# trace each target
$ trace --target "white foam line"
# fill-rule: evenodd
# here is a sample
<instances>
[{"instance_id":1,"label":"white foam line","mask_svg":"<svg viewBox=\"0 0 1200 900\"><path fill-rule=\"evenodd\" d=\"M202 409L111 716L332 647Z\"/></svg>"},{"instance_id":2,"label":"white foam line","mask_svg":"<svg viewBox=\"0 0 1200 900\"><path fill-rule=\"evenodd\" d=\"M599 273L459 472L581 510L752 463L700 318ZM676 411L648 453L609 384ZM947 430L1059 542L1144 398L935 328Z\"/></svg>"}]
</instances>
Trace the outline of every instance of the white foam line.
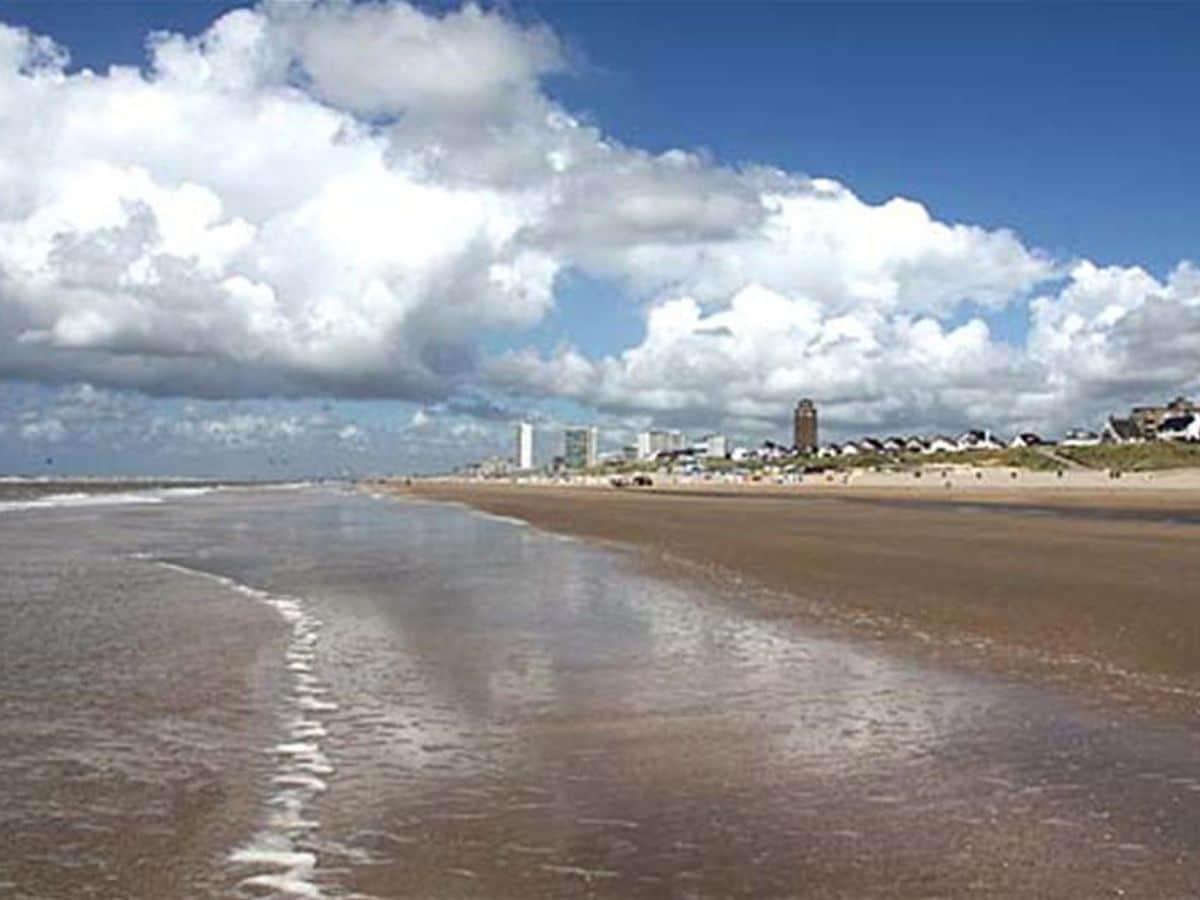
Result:
<instances>
[{"instance_id":1,"label":"white foam line","mask_svg":"<svg viewBox=\"0 0 1200 900\"><path fill-rule=\"evenodd\" d=\"M295 696L295 703L302 710L314 712L329 712L338 710L339 707L337 703L329 701L320 701L304 695Z\"/></svg>"},{"instance_id":2,"label":"white foam line","mask_svg":"<svg viewBox=\"0 0 1200 900\"><path fill-rule=\"evenodd\" d=\"M291 684L286 698L292 714L283 729L288 739L275 744L265 751L276 758L275 772L270 781L278 790L267 799L266 826L248 844L235 850L229 858L232 863L249 870L240 882L248 888L264 888L286 897L317 898L325 896L313 877L318 864L317 855L298 844L309 832L319 829L320 823L303 815L315 797L329 788L324 777L335 771L323 751L321 740L328 736L324 723L313 714L336 710L338 704L324 698L330 691L314 673L321 621L307 611L303 600L258 589L219 575L160 560L158 565L176 572L213 581L227 589L273 607L290 627L284 665Z\"/></svg>"},{"instance_id":3,"label":"white foam line","mask_svg":"<svg viewBox=\"0 0 1200 900\"><path fill-rule=\"evenodd\" d=\"M305 720L297 720L291 726L289 730L290 736L297 739L312 738L318 738L327 736L327 732L323 725L317 722Z\"/></svg>"},{"instance_id":4,"label":"white foam line","mask_svg":"<svg viewBox=\"0 0 1200 900\"><path fill-rule=\"evenodd\" d=\"M91 493L87 492L68 492L46 495L26 500L0 502L0 513L48 509L121 505L160 504L168 500L199 496L218 490L218 486L204 487L166 487L140 491L136 490Z\"/></svg>"},{"instance_id":5,"label":"white foam line","mask_svg":"<svg viewBox=\"0 0 1200 900\"><path fill-rule=\"evenodd\" d=\"M307 743L299 742L282 743L270 748L270 752L283 755L292 756L309 756L319 752L319 745L314 742Z\"/></svg>"},{"instance_id":6,"label":"white foam line","mask_svg":"<svg viewBox=\"0 0 1200 900\"><path fill-rule=\"evenodd\" d=\"M527 521L516 517L500 515L473 508L469 510L478 517L492 521L520 527L530 527Z\"/></svg>"},{"instance_id":7,"label":"white foam line","mask_svg":"<svg viewBox=\"0 0 1200 900\"><path fill-rule=\"evenodd\" d=\"M22 501L9 501L0 503L0 513L76 507L147 504L158 504L163 502L163 497L154 494L122 493L92 494L69 493L53 495Z\"/></svg>"},{"instance_id":8,"label":"white foam line","mask_svg":"<svg viewBox=\"0 0 1200 900\"><path fill-rule=\"evenodd\" d=\"M286 786L307 788L316 793L321 793L327 790L327 782L313 775L298 771L276 775L272 779L272 783Z\"/></svg>"},{"instance_id":9,"label":"white foam line","mask_svg":"<svg viewBox=\"0 0 1200 900\"><path fill-rule=\"evenodd\" d=\"M244 879L243 884L268 888L286 897L313 898L319 898L323 896L320 887L300 877L294 877L290 874L283 875L259 875Z\"/></svg>"}]
</instances>

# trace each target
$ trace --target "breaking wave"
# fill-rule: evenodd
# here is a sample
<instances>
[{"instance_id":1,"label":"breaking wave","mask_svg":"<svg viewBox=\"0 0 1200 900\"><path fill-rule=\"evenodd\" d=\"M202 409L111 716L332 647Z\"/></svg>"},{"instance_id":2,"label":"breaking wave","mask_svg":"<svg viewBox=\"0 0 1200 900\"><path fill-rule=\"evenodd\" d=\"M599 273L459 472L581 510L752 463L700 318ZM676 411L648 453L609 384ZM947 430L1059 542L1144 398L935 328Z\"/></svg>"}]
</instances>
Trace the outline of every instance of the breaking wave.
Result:
<instances>
[{"instance_id":1,"label":"breaking wave","mask_svg":"<svg viewBox=\"0 0 1200 900\"><path fill-rule=\"evenodd\" d=\"M121 505L158 504L174 499L181 499L203 495L218 489L217 487L181 487L142 491L127 491L98 493L74 492L44 495L40 497L0 502L0 513L6 513L44 509Z\"/></svg>"}]
</instances>

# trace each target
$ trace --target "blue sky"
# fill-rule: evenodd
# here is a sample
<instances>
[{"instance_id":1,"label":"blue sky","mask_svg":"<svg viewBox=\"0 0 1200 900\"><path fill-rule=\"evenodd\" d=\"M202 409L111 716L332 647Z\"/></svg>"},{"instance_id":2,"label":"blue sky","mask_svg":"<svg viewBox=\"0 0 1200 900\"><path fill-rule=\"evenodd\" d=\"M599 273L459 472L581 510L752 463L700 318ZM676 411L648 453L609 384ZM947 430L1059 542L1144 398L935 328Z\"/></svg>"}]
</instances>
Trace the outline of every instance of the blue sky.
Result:
<instances>
[{"instance_id":1,"label":"blue sky","mask_svg":"<svg viewBox=\"0 0 1200 900\"><path fill-rule=\"evenodd\" d=\"M648 147L703 146L724 162L758 161L842 180L875 202L897 194L921 198L941 218L1012 227L1039 246L1109 262L1147 264L1161 274L1200 245L1195 199L1200 192L1193 148L1200 142L1200 119L1189 112L1200 89L1196 50L1200 32L1200 8L1188 3L693 4L660 3L612 5L580 3L535 7L574 38L596 67L554 86L570 104L593 110L608 131Z\"/></svg>"},{"instance_id":2,"label":"blue sky","mask_svg":"<svg viewBox=\"0 0 1200 900\"><path fill-rule=\"evenodd\" d=\"M69 430L35 448L16 436L39 410L52 419L56 395L84 384L131 399L143 426L148 417L181 421L188 402L206 403L210 420L239 416L323 419L290 455L313 469L339 469L349 451L328 439L331 417L368 435L355 465L427 467L507 446L508 415L533 415L553 430L566 418L595 418L617 443L648 422L721 427L752 440L783 426L792 385L822 395L832 432L983 424L1054 427L1113 408L1139 391L1191 389L1194 287L1179 263L1200 258L1197 173L1200 7L1194 4L997 4L515 3L483 13L486 47L499 47L492 108L512 102L512 118L530 115L528 95L569 115L590 141L615 142L630 159L582 184L616 184L622 197L644 195L651 211L675 203L674 165L657 156L677 148L694 153L691 191L740 203L749 192L766 199L780 189L752 173L768 166L793 179L824 178L853 193L833 225L788 219L786 227L836 242L840 261L791 270L786 249L760 257L740 243L758 213L720 212L713 233L681 235L679 222L631 228L628 210L584 209L584 233L556 220L527 223L553 268L552 286L536 312L480 303L477 327L439 323L411 337L407 318L369 373L323 359L273 361L263 376L221 385L155 347L144 377L130 370L130 336L108 327L75 338L79 316L40 321L36 312L13 348L48 339L61 366L19 361L5 368L11 426L0 434L0 463L16 469L52 450L81 470L115 466L101 433ZM69 72L134 64L153 80L145 49L151 31L198 36L236 3L0 3L0 21L48 36L71 53ZM390 159L419 158L431 145L477 147L456 116L463 96L427 98L427 84L359 83L351 68L322 71L302 46L293 65L306 66L314 101L367 124L398 118ZM232 210L249 204L164 156L141 161L100 141L91 159L142 167L163 191L198 182ZM1120 373L1154 337L1153 300L1169 305L1180 359L1133 387ZM919 239L870 215L896 196L920 203L932 224L975 229L949 248L939 233ZM701 346L673 341L674 322L689 320L678 298L695 299L695 331L721 329L733 336L720 364L705 368ZM738 390L716 398L717 370L747 359L787 360L789 340L815 375L770 361ZM777 307L736 296L757 283L792 303L783 317L816 314L823 324L789 332L761 319ZM938 377L885 397L875 368L846 374L867 356L884 372L937 368ZM245 471L259 464L222 446L194 447L197 466ZM175 445L149 436L123 464L170 467ZM510 186L511 174L496 166L462 180L461 166L435 183ZM1109 372L1073 368L1083 345L1113 361ZM209 363L261 358L265 351L194 350ZM457 4L436 4L417 13L444 24L462 13ZM376 47L384 68L399 68L408 44ZM913 352L896 361L877 348L915 334ZM863 344L849 356L830 350L847 327ZM997 404L970 393L987 380L1011 401ZM927 299L931 284L959 282L942 300ZM505 266L522 250L506 245L489 251ZM385 271L403 281L409 262L391 261ZM433 358L456 360L452 373L425 366ZM354 43L339 31L325 58ZM912 324L923 317L942 330L933 338ZM898 248L882 263L873 257L875 243ZM1084 337L1072 317L1103 322ZM229 328L233 345L261 339ZM178 310L180 291L153 300ZM414 416L443 423L406 430ZM450 45L461 34L448 27L438 39ZM329 21L302 26L331 35ZM987 365L975 372L961 360L974 357ZM482 396L493 412L472 414ZM778 222L760 240L776 241ZM631 350L642 362L619 362Z\"/></svg>"}]
</instances>

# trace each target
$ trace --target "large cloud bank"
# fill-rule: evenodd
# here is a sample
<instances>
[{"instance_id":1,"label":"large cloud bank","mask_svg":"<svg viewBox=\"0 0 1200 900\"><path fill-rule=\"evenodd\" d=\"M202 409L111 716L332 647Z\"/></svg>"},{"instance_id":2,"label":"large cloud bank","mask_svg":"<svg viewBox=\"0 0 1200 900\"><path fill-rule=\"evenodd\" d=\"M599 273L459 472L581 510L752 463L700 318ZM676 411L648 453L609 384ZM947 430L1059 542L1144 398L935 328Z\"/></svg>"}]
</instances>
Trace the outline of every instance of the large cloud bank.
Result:
<instances>
[{"instance_id":1,"label":"large cloud bank","mask_svg":"<svg viewBox=\"0 0 1200 900\"><path fill-rule=\"evenodd\" d=\"M1164 282L1140 270L1048 258L1007 231L940 222L911 199L868 205L841 184L762 168L730 169L683 150L653 155L613 141L551 100L541 82L568 62L553 32L470 6L438 16L396 3L366 5L271 3L226 14L199 36L155 35L144 70L72 71L64 50L26 31L0 26L0 376L207 397L328 394L425 400L481 388L535 396L565 396L612 411L754 422L777 419L797 394L814 395L846 425L987 421L994 425L1056 423L1122 398L1195 388L1200 370L1200 272L1185 262ZM488 359L478 347L489 330L519 335L551 311L560 275L572 270L616 282L648 312L641 344L594 360L567 346L548 356L521 349ZM1029 311L1029 336L1022 347L996 341L984 318L1006 307Z\"/></svg>"}]
</instances>

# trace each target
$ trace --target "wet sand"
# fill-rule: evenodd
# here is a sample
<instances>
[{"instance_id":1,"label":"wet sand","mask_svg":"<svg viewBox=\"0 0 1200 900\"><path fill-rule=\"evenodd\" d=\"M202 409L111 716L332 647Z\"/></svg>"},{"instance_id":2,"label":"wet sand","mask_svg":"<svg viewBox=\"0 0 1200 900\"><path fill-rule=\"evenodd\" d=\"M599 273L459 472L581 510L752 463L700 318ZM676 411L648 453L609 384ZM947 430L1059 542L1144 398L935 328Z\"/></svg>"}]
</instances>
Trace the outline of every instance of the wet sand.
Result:
<instances>
[{"instance_id":1,"label":"wet sand","mask_svg":"<svg viewBox=\"0 0 1200 900\"><path fill-rule=\"evenodd\" d=\"M27 898L220 896L227 881L225 859L231 846L248 836L261 806L265 777L261 748L273 732L272 685L282 667L283 628L271 611L181 580L153 564L129 559L126 527L145 515L142 507L112 508L101 513L69 510L0 516L0 781L2 785L0 895Z\"/></svg>"},{"instance_id":2,"label":"wet sand","mask_svg":"<svg viewBox=\"0 0 1200 900\"><path fill-rule=\"evenodd\" d=\"M747 578L558 535L458 505L313 488L295 491L233 491L139 506L37 510L0 517L0 703L0 751L6 786L0 894L23 898L486 898L907 898L923 897L1188 898L1200 894L1200 777L1195 720L1154 719L1084 704L1034 681L965 670L794 611L793 594L765 593Z\"/></svg>"},{"instance_id":3,"label":"wet sand","mask_svg":"<svg viewBox=\"0 0 1200 900\"><path fill-rule=\"evenodd\" d=\"M1098 696L1189 716L1200 710L1200 527L1192 523L1200 498L1178 493L1166 503L1154 495L1097 491L1077 493L1065 501L1054 492L960 492L945 500L933 491L806 492L768 488L626 491L430 482L393 490L464 503L498 514L517 517L544 529L641 547L661 560L684 561L695 572L740 579L767 590L743 594L760 614L835 623L871 637L905 638L923 652L1059 681Z\"/></svg>"}]
</instances>

